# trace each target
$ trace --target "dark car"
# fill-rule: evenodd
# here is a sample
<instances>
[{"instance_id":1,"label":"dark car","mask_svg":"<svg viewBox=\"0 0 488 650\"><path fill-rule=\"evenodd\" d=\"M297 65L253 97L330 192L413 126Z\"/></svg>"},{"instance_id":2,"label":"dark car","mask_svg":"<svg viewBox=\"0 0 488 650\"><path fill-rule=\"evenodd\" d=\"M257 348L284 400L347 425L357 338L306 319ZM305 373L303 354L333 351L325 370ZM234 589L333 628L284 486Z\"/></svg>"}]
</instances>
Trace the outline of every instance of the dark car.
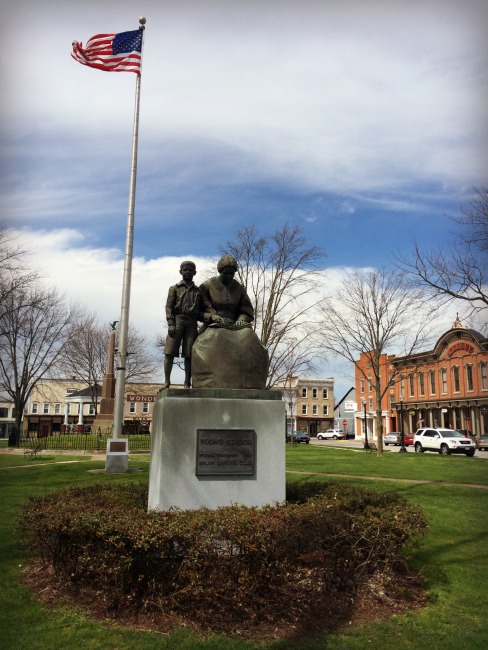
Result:
<instances>
[{"instance_id":1,"label":"dark car","mask_svg":"<svg viewBox=\"0 0 488 650\"><path fill-rule=\"evenodd\" d=\"M300 431L296 431L294 432L293 433L293 442L296 443L302 443L309 444L310 440L310 438L308 434L304 432ZM291 436L288 432L286 435L286 441L289 442L291 441Z\"/></svg>"},{"instance_id":2,"label":"dark car","mask_svg":"<svg viewBox=\"0 0 488 650\"><path fill-rule=\"evenodd\" d=\"M482 435L477 441L477 448L480 450L488 450L488 435Z\"/></svg>"}]
</instances>

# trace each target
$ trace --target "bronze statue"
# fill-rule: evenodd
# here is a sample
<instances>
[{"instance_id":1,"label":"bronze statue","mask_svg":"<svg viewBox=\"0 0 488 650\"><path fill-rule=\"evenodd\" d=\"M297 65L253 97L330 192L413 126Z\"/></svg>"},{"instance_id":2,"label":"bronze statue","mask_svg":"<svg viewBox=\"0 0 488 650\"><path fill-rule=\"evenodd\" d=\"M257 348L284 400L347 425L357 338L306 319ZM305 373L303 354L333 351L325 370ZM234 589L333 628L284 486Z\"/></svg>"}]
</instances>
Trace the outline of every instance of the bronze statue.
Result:
<instances>
[{"instance_id":1,"label":"bronze statue","mask_svg":"<svg viewBox=\"0 0 488 650\"><path fill-rule=\"evenodd\" d=\"M238 267L236 259L230 255L224 255L219 261L217 267L219 274L200 285L200 289L205 299L209 301L218 316L212 318L212 324L217 327L221 326L233 328L249 327L254 318L254 310L245 288L234 277Z\"/></svg>"},{"instance_id":2,"label":"bronze statue","mask_svg":"<svg viewBox=\"0 0 488 650\"><path fill-rule=\"evenodd\" d=\"M254 309L245 288L234 278L237 268L237 260L230 255L225 255L220 260L217 267L219 275L204 282L199 288L204 298L209 301L216 313L212 318L205 322L205 326L199 335L192 350L192 380L194 388L255 389L265 389L269 362L268 351L261 343L251 325L254 318Z\"/></svg>"},{"instance_id":3,"label":"bronze statue","mask_svg":"<svg viewBox=\"0 0 488 650\"><path fill-rule=\"evenodd\" d=\"M184 387L188 389L191 385L191 351L197 335L197 321L211 322L215 312L210 303L202 294L193 281L196 271L196 266L194 262L187 260L180 264L180 273L182 277L182 281L170 287L166 304L166 317L168 325L168 335L166 339L164 351L165 355L164 368L165 381L163 388L169 388L174 358L180 356L180 347L182 348L181 354L184 358L184 364L185 376Z\"/></svg>"}]
</instances>

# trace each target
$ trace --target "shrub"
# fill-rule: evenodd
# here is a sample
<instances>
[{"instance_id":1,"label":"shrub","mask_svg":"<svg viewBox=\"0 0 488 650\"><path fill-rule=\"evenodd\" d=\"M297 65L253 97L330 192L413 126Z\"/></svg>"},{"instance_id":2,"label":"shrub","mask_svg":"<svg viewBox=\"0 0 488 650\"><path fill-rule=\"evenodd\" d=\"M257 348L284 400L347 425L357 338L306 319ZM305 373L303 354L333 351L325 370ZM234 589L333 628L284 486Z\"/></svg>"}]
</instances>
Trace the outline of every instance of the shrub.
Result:
<instances>
[{"instance_id":1,"label":"shrub","mask_svg":"<svg viewBox=\"0 0 488 650\"><path fill-rule=\"evenodd\" d=\"M109 609L134 609L172 613L212 628L239 626L245 619L248 624L299 618L314 604L335 595L353 594L371 575L386 574L406 567L404 550L415 543L427 527L423 514L396 494L385 495L335 484L305 483L289 485L287 505L256 508L233 506L210 510L147 512L147 485L114 486L98 484L87 488L74 488L30 500L25 506L19 525L27 544L45 562L51 565L59 578L81 587L93 589Z\"/></svg>"}]
</instances>

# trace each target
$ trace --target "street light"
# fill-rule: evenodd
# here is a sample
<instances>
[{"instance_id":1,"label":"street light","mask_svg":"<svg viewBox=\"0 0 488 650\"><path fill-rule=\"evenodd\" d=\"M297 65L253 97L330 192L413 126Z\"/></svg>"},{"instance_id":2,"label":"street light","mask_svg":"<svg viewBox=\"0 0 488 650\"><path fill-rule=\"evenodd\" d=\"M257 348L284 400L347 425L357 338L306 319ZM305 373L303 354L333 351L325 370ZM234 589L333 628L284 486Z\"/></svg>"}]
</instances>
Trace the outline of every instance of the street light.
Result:
<instances>
[{"instance_id":1,"label":"street light","mask_svg":"<svg viewBox=\"0 0 488 650\"><path fill-rule=\"evenodd\" d=\"M401 397L400 402L400 420L401 442L401 446L399 451L402 452L407 452L407 449L405 445L404 434L403 412L403 400Z\"/></svg>"},{"instance_id":2,"label":"street light","mask_svg":"<svg viewBox=\"0 0 488 650\"><path fill-rule=\"evenodd\" d=\"M370 449L370 446L368 442L367 431L367 418L366 405L366 401L364 401L364 428L365 438L364 449Z\"/></svg>"}]
</instances>

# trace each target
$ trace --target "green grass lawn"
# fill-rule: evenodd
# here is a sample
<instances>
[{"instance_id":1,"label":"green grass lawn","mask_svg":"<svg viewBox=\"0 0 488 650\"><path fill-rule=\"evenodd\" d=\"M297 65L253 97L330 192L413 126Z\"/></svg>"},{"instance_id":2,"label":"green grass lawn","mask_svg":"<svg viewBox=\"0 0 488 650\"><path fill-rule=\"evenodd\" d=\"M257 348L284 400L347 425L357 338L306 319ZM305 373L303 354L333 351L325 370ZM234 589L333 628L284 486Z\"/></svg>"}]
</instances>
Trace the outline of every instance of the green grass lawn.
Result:
<instances>
[{"instance_id":1,"label":"green grass lawn","mask_svg":"<svg viewBox=\"0 0 488 650\"><path fill-rule=\"evenodd\" d=\"M488 484L488 460L448 456L386 453L383 458L360 451L302 446L287 449L288 480L330 480L325 474L344 474L345 478L333 478L335 482L350 482L376 490L401 492L412 503L421 505L429 520L430 528L427 537L412 559L413 565L424 573L429 594L429 603L425 609L353 629L344 629L318 642L306 641L291 644L288 640L265 645L220 637L201 640L185 629L168 636L137 630L128 630L89 620L83 611L62 605L46 606L35 599L21 583L22 572L28 560L14 529L21 504L29 497L75 484L86 485L96 481L123 482L148 481L148 456L130 456L129 466L142 471L120 475L108 475L87 471L104 467L104 461L91 461L81 456L47 456L26 463L22 456L0 455L1 518L0 523L0 649L5 650L41 649L52 650L105 649L238 650L257 648L319 650L379 648L383 649L474 650L488 647L488 627L486 620L488 585L488 490L472 487L468 484ZM434 483L414 483L369 480L352 476L426 480ZM461 487L447 485L442 482L467 484Z\"/></svg>"}]
</instances>

